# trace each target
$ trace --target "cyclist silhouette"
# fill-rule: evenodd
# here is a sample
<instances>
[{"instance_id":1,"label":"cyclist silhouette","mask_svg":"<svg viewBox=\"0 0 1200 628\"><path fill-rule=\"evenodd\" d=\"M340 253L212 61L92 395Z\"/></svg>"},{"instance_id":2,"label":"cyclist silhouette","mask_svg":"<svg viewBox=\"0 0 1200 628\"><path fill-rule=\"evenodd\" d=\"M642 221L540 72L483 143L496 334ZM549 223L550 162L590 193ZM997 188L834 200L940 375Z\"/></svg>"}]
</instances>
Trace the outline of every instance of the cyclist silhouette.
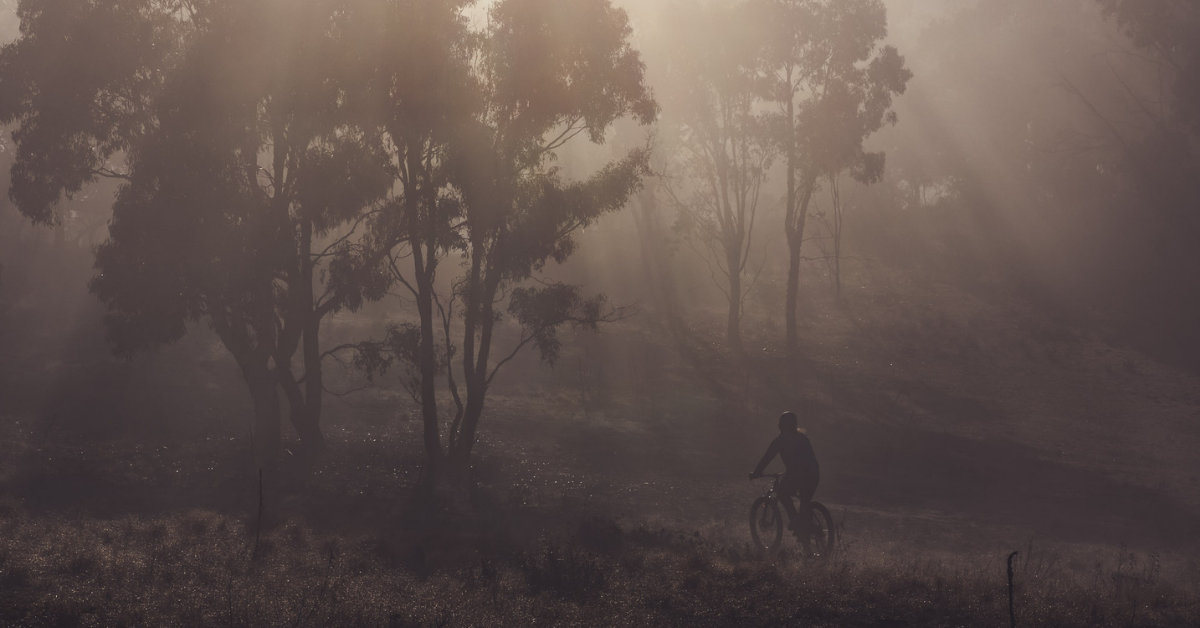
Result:
<instances>
[{"instance_id":1,"label":"cyclist silhouette","mask_svg":"<svg viewBox=\"0 0 1200 628\"><path fill-rule=\"evenodd\" d=\"M788 411L780 416L778 424L780 435L773 440L755 469L749 476L752 480L762 476L763 471L777 455L783 460L786 472L777 489L789 519L789 527L807 551L811 524L810 520L811 503L819 481L819 466L808 437L798 429L798 418L794 412ZM797 518L797 510L790 499L794 495L800 498L800 511L805 515Z\"/></svg>"}]
</instances>

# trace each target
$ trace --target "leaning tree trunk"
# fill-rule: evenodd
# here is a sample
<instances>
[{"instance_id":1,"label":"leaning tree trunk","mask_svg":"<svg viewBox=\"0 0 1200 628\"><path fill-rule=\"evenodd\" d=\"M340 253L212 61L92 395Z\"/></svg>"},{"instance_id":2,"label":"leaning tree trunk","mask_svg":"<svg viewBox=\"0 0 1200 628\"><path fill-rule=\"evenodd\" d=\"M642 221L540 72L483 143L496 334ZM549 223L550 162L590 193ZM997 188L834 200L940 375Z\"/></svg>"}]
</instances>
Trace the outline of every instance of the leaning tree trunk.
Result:
<instances>
[{"instance_id":1,"label":"leaning tree trunk","mask_svg":"<svg viewBox=\"0 0 1200 628\"><path fill-rule=\"evenodd\" d=\"M251 446L256 475L263 469L272 477L280 462L282 449L281 405L278 396L279 384L279 374L270 368L271 354L265 347L273 346L276 340L274 327L266 326L267 331L259 337L258 342L266 346L256 347L245 329L218 315L213 315L210 319L224 346L234 356L251 396L254 408L254 420L251 431Z\"/></svg>"},{"instance_id":2,"label":"leaning tree trunk","mask_svg":"<svg viewBox=\"0 0 1200 628\"><path fill-rule=\"evenodd\" d=\"M488 296L484 301L480 318L481 330L477 356L473 371L467 374L467 397L462 422L456 440L456 447L450 467L453 478L456 482L464 483L470 480L470 466L473 447L477 438L477 427L483 412L488 385L487 379L490 351L495 321L491 304L496 290L490 289L484 293Z\"/></svg>"},{"instance_id":3,"label":"leaning tree trunk","mask_svg":"<svg viewBox=\"0 0 1200 628\"><path fill-rule=\"evenodd\" d=\"M462 420L455 438L454 451L450 453L449 469L451 480L461 485L470 481L470 464L479 421L483 412L488 386L490 352L494 334L495 321L494 309L499 283L499 275L493 271L484 279L482 259L485 254L482 245L476 244L473 252L475 257L472 263L472 277L469 284L464 336L464 372L467 394ZM478 328L478 345L474 344ZM504 246L502 241L497 244L497 248Z\"/></svg>"},{"instance_id":4,"label":"leaning tree trunk","mask_svg":"<svg viewBox=\"0 0 1200 628\"><path fill-rule=\"evenodd\" d=\"M324 448L324 439L319 426L319 405L314 409L290 367L291 356L283 350L276 358L278 382L288 402L290 421L301 441L301 458L306 467L313 462ZM314 372L307 359L305 381L311 383L308 374Z\"/></svg>"},{"instance_id":5,"label":"leaning tree trunk","mask_svg":"<svg viewBox=\"0 0 1200 628\"><path fill-rule=\"evenodd\" d=\"M449 479L455 483L464 484L469 481L470 460L479 419L482 413L486 386L487 368L494 321L492 317L495 292L494 279L484 280L484 259L488 254L482 242L472 242L471 264L464 297L464 319L462 365L466 390L466 399L462 419L457 432L451 435L453 446L448 455L447 467Z\"/></svg>"}]
</instances>

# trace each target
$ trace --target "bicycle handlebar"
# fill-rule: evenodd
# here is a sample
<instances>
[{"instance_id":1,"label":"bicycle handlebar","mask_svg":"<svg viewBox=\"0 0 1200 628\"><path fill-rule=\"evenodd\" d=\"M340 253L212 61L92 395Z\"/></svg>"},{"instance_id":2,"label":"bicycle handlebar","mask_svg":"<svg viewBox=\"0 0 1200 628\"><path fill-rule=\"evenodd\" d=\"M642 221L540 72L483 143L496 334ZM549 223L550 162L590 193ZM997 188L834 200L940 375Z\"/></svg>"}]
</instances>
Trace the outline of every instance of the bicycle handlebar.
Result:
<instances>
[{"instance_id":1,"label":"bicycle handlebar","mask_svg":"<svg viewBox=\"0 0 1200 628\"><path fill-rule=\"evenodd\" d=\"M785 474L781 473L764 473L766 474L761 474L756 477L752 477L751 479L773 478L776 479L782 478Z\"/></svg>"}]
</instances>

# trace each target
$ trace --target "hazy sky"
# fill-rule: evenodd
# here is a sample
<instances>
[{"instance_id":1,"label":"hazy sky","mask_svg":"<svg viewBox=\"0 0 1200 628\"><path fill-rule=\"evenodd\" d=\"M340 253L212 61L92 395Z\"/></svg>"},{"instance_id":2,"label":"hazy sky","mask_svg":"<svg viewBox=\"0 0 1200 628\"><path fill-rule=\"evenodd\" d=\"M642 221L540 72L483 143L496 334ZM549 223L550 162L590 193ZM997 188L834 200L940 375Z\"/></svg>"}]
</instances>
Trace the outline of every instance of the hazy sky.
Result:
<instances>
[{"instance_id":1,"label":"hazy sky","mask_svg":"<svg viewBox=\"0 0 1200 628\"><path fill-rule=\"evenodd\" d=\"M889 17L895 38L902 41L911 41L930 20L943 13L951 6L960 7L974 2L976 0L959 0L955 2L948 0L884 0L889 10ZM636 29L640 21L648 19L664 5L669 3L684 5L694 3L687 0L615 0L615 4L623 7L628 11ZM17 0L0 0L0 40L9 41L18 35L18 22L15 15ZM480 23L485 19L487 10L496 0L483 0L469 10L469 15Z\"/></svg>"}]
</instances>

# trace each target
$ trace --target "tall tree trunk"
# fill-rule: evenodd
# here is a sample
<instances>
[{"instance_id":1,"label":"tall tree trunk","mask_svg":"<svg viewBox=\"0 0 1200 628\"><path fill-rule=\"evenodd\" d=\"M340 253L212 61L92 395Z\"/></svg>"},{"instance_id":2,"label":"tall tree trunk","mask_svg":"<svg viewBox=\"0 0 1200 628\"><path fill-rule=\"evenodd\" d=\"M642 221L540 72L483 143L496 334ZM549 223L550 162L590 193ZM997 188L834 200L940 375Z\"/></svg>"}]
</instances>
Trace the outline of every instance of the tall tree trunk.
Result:
<instances>
[{"instance_id":1,"label":"tall tree trunk","mask_svg":"<svg viewBox=\"0 0 1200 628\"><path fill-rule=\"evenodd\" d=\"M250 392L254 408L254 419L251 431L252 452L256 469L265 469L272 478L279 465L282 447L281 405L278 398L279 374L270 368L272 349L276 341L274 326L260 327L261 333L257 341L261 346L256 347L245 328L240 323L232 325L229 319L215 313L210 319L223 344L235 359ZM216 304L214 310L220 312L223 308Z\"/></svg>"},{"instance_id":2,"label":"tall tree trunk","mask_svg":"<svg viewBox=\"0 0 1200 628\"><path fill-rule=\"evenodd\" d=\"M431 481L438 481L443 461L443 454L440 436L439 416L436 395L437 362L436 357L436 340L433 324L433 260L424 260L424 251L415 237L412 244L417 286L417 303L421 327L421 338L419 350L420 392L422 409L424 442Z\"/></svg>"},{"instance_id":3,"label":"tall tree trunk","mask_svg":"<svg viewBox=\"0 0 1200 628\"><path fill-rule=\"evenodd\" d=\"M834 224L834 266L835 294L839 299L842 293L841 284L841 261L843 226L843 217L839 183L836 173L829 176Z\"/></svg>"},{"instance_id":4,"label":"tall tree trunk","mask_svg":"<svg viewBox=\"0 0 1200 628\"><path fill-rule=\"evenodd\" d=\"M800 206L791 218L791 222L785 226L789 249L789 270L785 310L785 319L788 351L790 356L795 357L799 356L799 349L797 325L797 313L799 290L799 278L802 246L804 239L806 220L815 184L815 178L810 177L804 184L800 199Z\"/></svg>"},{"instance_id":5,"label":"tall tree trunk","mask_svg":"<svg viewBox=\"0 0 1200 628\"><path fill-rule=\"evenodd\" d=\"M795 358L798 354L797 309L799 267L800 261L800 241L793 242L793 236L797 197L796 180L797 159L794 106L795 96L793 84L793 69L790 65L787 70L787 82L788 86L786 110L787 114L787 137L786 146L787 168L787 204L785 214L786 223L785 227L789 248L789 269L785 307L786 347L788 354Z\"/></svg>"},{"instance_id":6,"label":"tall tree trunk","mask_svg":"<svg viewBox=\"0 0 1200 628\"><path fill-rule=\"evenodd\" d=\"M290 415L293 426L300 438L302 462L306 466L314 462L324 449L325 441L320 426L324 389L321 360L319 332L322 313L318 312L314 291L314 265L311 254L313 227L311 220L302 220L300 243L297 253L299 257L299 275L292 289L298 292L295 305L299 310L303 348L304 378L304 396L289 394L289 404L292 408ZM290 364L291 358L290 353L285 360Z\"/></svg>"},{"instance_id":7,"label":"tall tree trunk","mask_svg":"<svg viewBox=\"0 0 1200 628\"><path fill-rule=\"evenodd\" d=\"M488 254L502 257L505 239L502 231L497 237L494 249L488 253L479 242L473 246L472 274L468 284L465 321L466 325L464 341L464 372L467 395L462 421L455 439L455 450L451 453L450 470L452 480L458 483L466 483L470 478L470 467L472 452L477 436L478 423L483 412L488 386L490 352L495 326L494 306L501 275L493 269L489 259L487 275L484 274L484 259ZM477 345L475 341L475 330L479 329Z\"/></svg>"},{"instance_id":8,"label":"tall tree trunk","mask_svg":"<svg viewBox=\"0 0 1200 628\"><path fill-rule=\"evenodd\" d=\"M258 468L265 470L268 475L273 475L280 465L282 444L282 432L281 411L276 378L265 368L259 369L255 368L250 372L243 371L244 378L250 389L254 407L254 421L252 433L255 463Z\"/></svg>"},{"instance_id":9,"label":"tall tree trunk","mask_svg":"<svg viewBox=\"0 0 1200 628\"><path fill-rule=\"evenodd\" d=\"M464 483L470 479L470 465L474 444L476 440L478 423L483 411L485 393L481 391L468 395L455 449L451 454L448 467L451 478L458 483Z\"/></svg>"},{"instance_id":10,"label":"tall tree trunk","mask_svg":"<svg viewBox=\"0 0 1200 628\"><path fill-rule=\"evenodd\" d=\"M799 355L797 323L797 307L799 287L799 277L801 257L801 248L798 243L793 244L789 237L789 270L788 274L785 313L787 350L792 357Z\"/></svg>"},{"instance_id":11,"label":"tall tree trunk","mask_svg":"<svg viewBox=\"0 0 1200 628\"><path fill-rule=\"evenodd\" d=\"M281 346L275 357L278 384L281 388L287 400L289 408L289 419L301 442L301 457L305 466L314 462L324 447L324 439L319 426L319 406L315 413L291 367L292 355L298 347L290 337L297 334L289 329L281 338ZM304 351L306 373L313 373L309 351ZM305 378L306 384L312 384L307 374ZM303 337L303 332L297 335Z\"/></svg>"},{"instance_id":12,"label":"tall tree trunk","mask_svg":"<svg viewBox=\"0 0 1200 628\"><path fill-rule=\"evenodd\" d=\"M301 441L302 450L306 464L315 461L325 448L325 441L320 425L324 391L319 339L319 329L320 321L314 313L305 326L303 333L303 353L305 368L305 394L300 413L292 413L293 425Z\"/></svg>"},{"instance_id":13,"label":"tall tree trunk","mask_svg":"<svg viewBox=\"0 0 1200 628\"><path fill-rule=\"evenodd\" d=\"M835 293L836 297L840 298L842 293L841 270L841 255L840 234L835 239L834 248L835 246L834 261Z\"/></svg>"},{"instance_id":14,"label":"tall tree trunk","mask_svg":"<svg viewBox=\"0 0 1200 628\"><path fill-rule=\"evenodd\" d=\"M741 256L741 246L727 247L727 262L729 270L729 305L727 327L727 340L734 351L741 353L742 347L740 329L742 290Z\"/></svg>"}]
</instances>

